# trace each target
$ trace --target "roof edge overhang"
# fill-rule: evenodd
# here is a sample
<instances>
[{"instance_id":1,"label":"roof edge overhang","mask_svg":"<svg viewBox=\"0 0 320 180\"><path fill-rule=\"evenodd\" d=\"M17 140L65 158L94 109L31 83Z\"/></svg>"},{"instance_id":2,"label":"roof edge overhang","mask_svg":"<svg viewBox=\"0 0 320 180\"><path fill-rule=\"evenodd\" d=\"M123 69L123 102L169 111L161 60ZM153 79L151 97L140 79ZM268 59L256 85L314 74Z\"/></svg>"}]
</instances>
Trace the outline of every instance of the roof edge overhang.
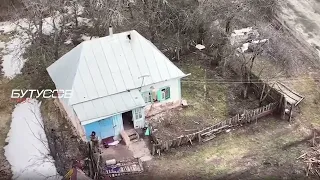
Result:
<instances>
[{"instance_id":1,"label":"roof edge overhang","mask_svg":"<svg viewBox=\"0 0 320 180\"><path fill-rule=\"evenodd\" d=\"M129 92L135 90L139 90L140 92L140 88L135 88L133 89L129 89L125 91L120 92L113 94L101 97L100 97L89 99L88 100L75 103L67 104L71 106L76 105L83 103L84 103L95 100L102 98L104 98L110 96L117 95L122 93ZM192 74L190 73L188 74L184 74L184 75L173 78L166 80L157 82L152 84L144 85L141 87L145 86L154 85L160 83L165 82L169 80L171 80L180 79L188 76Z\"/></svg>"},{"instance_id":2,"label":"roof edge overhang","mask_svg":"<svg viewBox=\"0 0 320 180\"><path fill-rule=\"evenodd\" d=\"M98 117L96 118L86 120L82 120L82 122L80 119L80 124L84 126L85 125L87 125L101 120L111 117L127 112L132 110L138 108L144 107L145 105L141 106L137 106L129 110L127 110L115 113L110 115Z\"/></svg>"}]
</instances>

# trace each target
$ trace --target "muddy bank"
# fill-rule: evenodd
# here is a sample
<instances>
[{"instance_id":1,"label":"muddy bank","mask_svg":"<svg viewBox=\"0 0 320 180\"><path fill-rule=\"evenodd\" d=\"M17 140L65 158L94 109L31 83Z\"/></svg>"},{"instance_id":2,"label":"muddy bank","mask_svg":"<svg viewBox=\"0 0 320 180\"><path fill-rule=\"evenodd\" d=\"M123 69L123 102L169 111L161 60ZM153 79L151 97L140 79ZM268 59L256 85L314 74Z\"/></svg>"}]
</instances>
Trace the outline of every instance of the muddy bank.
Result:
<instances>
[{"instance_id":1,"label":"muddy bank","mask_svg":"<svg viewBox=\"0 0 320 180\"><path fill-rule=\"evenodd\" d=\"M51 154L55 160L55 164L58 172L60 175L64 175L71 168L73 160L81 160L85 158L87 153L87 147L85 143L74 133L72 124L67 120L61 116L59 109L54 105L53 100L45 100L41 106L41 113L43 117L43 120L50 150Z\"/></svg>"}]
</instances>

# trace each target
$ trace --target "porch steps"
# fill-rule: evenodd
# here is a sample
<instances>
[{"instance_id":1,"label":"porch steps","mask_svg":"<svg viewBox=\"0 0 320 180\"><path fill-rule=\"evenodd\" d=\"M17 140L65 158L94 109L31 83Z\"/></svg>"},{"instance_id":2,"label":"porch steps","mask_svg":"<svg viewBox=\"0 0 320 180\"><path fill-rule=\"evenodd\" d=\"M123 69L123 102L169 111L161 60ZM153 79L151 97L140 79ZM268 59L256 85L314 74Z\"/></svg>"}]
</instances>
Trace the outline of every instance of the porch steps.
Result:
<instances>
[{"instance_id":1,"label":"porch steps","mask_svg":"<svg viewBox=\"0 0 320 180\"><path fill-rule=\"evenodd\" d=\"M138 132L134 129L131 129L126 131L129 137L131 142L137 142L139 140L139 136Z\"/></svg>"},{"instance_id":2,"label":"porch steps","mask_svg":"<svg viewBox=\"0 0 320 180\"><path fill-rule=\"evenodd\" d=\"M128 146L132 143L130 142L137 142L139 139L140 138L138 133L135 129L131 129L129 130L124 130L120 132L122 138L126 145Z\"/></svg>"}]
</instances>

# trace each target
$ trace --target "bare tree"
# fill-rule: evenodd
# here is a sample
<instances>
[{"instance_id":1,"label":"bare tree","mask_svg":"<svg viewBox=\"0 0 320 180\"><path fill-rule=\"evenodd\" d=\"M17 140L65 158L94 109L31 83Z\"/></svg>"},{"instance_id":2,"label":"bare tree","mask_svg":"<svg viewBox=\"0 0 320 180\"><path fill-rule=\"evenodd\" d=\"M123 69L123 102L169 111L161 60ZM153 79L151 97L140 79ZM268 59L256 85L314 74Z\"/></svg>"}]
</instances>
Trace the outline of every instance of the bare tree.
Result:
<instances>
[{"instance_id":1,"label":"bare tree","mask_svg":"<svg viewBox=\"0 0 320 180\"><path fill-rule=\"evenodd\" d=\"M264 50L264 45L265 45L267 41L260 43L254 46L252 51L254 51L249 55L249 59L248 56L243 51L241 54L241 74L242 74L241 78L244 85L244 89L243 94L244 98L247 98L248 96L248 90L251 83L251 79L252 75L251 74L253 69L254 63L256 59L259 55L261 55Z\"/></svg>"},{"instance_id":2,"label":"bare tree","mask_svg":"<svg viewBox=\"0 0 320 180\"><path fill-rule=\"evenodd\" d=\"M123 9L123 5L122 1L118 0L90 0L85 3L85 11L86 15L90 18L93 23L93 30L94 30L93 34L100 36L105 35L106 31L106 29L110 26L112 26L121 25L125 19L124 15L122 13Z\"/></svg>"}]
</instances>

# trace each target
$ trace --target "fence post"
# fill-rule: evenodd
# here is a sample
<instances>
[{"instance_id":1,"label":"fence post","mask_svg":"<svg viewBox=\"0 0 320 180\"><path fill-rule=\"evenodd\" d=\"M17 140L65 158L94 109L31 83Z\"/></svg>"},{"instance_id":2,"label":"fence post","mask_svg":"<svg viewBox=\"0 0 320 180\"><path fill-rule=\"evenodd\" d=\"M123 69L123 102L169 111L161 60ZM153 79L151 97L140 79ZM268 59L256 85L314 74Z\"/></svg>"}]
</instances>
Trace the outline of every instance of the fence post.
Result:
<instances>
[{"instance_id":1,"label":"fence post","mask_svg":"<svg viewBox=\"0 0 320 180\"><path fill-rule=\"evenodd\" d=\"M285 98L281 98L283 99L281 113L281 119L285 120L285 111L287 102Z\"/></svg>"},{"instance_id":2,"label":"fence post","mask_svg":"<svg viewBox=\"0 0 320 180\"><path fill-rule=\"evenodd\" d=\"M290 108L289 119L290 124L291 123L292 115L293 107L293 103Z\"/></svg>"},{"instance_id":3,"label":"fence post","mask_svg":"<svg viewBox=\"0 0 320 180\"><path fill-rule=\"evenodd\" d=\"M202 138L201 140L201 134L202 133L198 132L198 140L200 144L201 142Z\"/></svg>"}]
</instances>

